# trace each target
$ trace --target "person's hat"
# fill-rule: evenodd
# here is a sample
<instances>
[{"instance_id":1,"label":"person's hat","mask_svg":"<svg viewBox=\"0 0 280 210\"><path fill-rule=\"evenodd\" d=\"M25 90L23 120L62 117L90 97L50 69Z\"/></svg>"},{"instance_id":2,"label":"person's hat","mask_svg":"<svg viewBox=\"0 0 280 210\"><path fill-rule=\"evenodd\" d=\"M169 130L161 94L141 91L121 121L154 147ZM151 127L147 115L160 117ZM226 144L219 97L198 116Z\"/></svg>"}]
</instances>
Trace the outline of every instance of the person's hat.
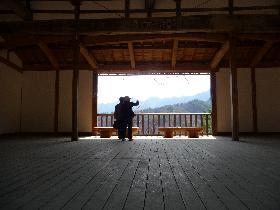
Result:
<instances>
[{"instance_id":1,"label":"person's hat","mask_svg":"<svg viewBox=\"0 0 280 210\"><path fill-rule=\"evenodd\" d=\"M124 99L124 97L120 97L119 100L119 101L123 101Z\"/></svg>"},{"instance_id":2,"label":"person's hat","mask_svg":"<svg viewBox=\"0 0 280 210\"><path fill-rule=\"evenodd\" d=\"M125 96L124 99L124 101L130 101L131 98L129 96Z\"/></svg>"}]
</instances>

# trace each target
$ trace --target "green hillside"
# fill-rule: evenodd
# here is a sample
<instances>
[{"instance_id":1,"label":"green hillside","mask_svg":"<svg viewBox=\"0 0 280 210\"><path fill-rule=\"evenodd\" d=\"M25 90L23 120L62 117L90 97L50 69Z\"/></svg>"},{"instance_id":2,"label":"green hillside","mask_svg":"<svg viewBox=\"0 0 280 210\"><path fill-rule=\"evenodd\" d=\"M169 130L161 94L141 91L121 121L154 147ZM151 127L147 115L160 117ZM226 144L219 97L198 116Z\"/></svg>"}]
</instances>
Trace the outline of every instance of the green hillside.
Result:
<instances>
[{"instance_id":1,"label":"green hillside","mask_svg":"<svg viewBox=\"0 0 280 210\"><path fill-rule=\"evenodd\" d=\"M190 101L185 103L179 103L171 105L167 105L155 108L150 108L137 111L137 112L144 113L206 113L210 111L211 109L211 105L210 100L204 101L195 99L195 100Z\"/></svg>"}]
</instances>

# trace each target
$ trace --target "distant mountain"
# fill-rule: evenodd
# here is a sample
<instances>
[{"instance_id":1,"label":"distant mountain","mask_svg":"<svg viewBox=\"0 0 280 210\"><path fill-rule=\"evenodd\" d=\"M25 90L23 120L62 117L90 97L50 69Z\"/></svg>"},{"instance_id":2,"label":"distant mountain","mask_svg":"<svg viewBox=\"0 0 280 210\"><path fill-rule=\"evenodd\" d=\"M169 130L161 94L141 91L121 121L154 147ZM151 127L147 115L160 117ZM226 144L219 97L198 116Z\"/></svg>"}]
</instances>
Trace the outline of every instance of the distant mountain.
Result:
<instances>
[{"instance_id":1,"label":"distant mountain","mask_svg":"<svg viewBox=\"0 0 280 210\"><path fill-rule=\"evenodd\" d=\"M210 111L211 107L210 102L209 100L205 101L204 101L196 99L195 100L189 101L185 103L179 103L171 105L167 105L160 107L154 108L150 108L139 111L139 112L146 113L188 113L205 113Z\"/></svg>"},{"instance_id":2,"label":"distant mountain","mask_svg":"<svg viewBox=\"0 0 280 210\"><path fill-rule=\"evenodd\" d=\"M161 107L167 105L171 105L175 104L186 103L193 100L197 99L198 100L205 101L209 100L210 96L210 91L207 91L191 96L174 97L170 98L163 98L151 97L144 101L140 101L140 105L139 108L137 108L136 112L150 108L154 108ZM117 101L113 103L102 104L104 103L102 103L98 104L98 113L112 113L114 110L115 105L119 102Z\"/></svg>"}]
</instances>

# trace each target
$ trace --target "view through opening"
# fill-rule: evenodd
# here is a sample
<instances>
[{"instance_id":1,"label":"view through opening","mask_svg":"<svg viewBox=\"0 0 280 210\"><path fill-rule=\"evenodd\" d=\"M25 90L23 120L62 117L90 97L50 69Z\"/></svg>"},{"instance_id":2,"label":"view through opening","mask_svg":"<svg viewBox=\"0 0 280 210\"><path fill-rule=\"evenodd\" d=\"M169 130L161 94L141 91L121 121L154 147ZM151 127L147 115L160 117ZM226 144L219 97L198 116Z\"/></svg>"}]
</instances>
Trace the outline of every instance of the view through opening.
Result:
<instances>
[{"instance_id":1,"label":"view through opening","mask_svg":"<svg viewBox=\"0 0 280 210\"><path fill-rule=\"evenodd\" d=\"M210 112L211 108L210 87L210 75L143 75L139 76L98 76L98 113L111 113L114 111L114 107L118 102L119 96L130 96L132 101L140 100L140 104L138 107L134 107L134 112L146 112L157 113L162 112L181 113L203 113Z\"/></svg>"}]
</instances>

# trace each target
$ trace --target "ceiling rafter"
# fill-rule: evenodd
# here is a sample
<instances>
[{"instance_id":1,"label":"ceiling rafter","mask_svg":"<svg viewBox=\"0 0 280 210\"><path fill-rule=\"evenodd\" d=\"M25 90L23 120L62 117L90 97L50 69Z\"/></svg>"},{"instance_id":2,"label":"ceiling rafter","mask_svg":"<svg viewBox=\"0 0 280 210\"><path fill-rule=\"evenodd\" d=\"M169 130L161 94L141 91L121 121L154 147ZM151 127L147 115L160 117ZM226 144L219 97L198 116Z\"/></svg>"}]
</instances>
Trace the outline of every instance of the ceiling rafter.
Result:
<instances>
[{"instance_id":1,"label":"ceiling rafter","mask_svg":"<svg viewBox=\"0 0 280 210\"><path fill-rule=\"evenodd\" d=\"M80 44L80 52L87 61L92 68L93 69L97 69L98 67L96 59L94 57L90 51L89 53L89 50L82 44Z\"/></svg>"},{"instance_id":2,"label":"ceiling rafter","mask_svg":"<svg viewBox=\"0 0 280 210\"><path fill-rule=\"evenodd\" d=\"M135 61L135 56L134 52L133 43L132 42L128 42L128 47L130 59L131 64L131 68L134 69L135 69L135 64L136 66Z\"/></svg>"},{"instance_id":3,"label":"ceiling rafter","mask_svg":"<svg viewBox=\"0 0 280 210\"><path fill-rule=\"evenodd\" d=\"M47 45L46 43L42 42L38 42L38 45L40 48L44 53L50 62L53 67L58 70L60 69L59 63L56 58L52 51L51 50Z\"/></svg>"},{"instance_id":4,"label":"ceiling rafter","mask_svg":"<svg viewBox=\"0 0 280 210\"><path fill-rule=\"evenodd\" d=\"M218 51L217 51L212 60L210 66L211 69L216 69L218 66L220 62L228 51L230 46L229 43L229 41L226 41Z\"/></svg>"},{"instance_id":5,"label":"ceiling rafter","mask_svg":"<svg viewBox=\"0 0 280 210\"><path fill-rule=\"evenodd\" d=\"M263 58L266 54L272 47L274 43L273 41L267 41L263 46L256 54L252 60L251 63L251 67L253 68L257 66L258 64Z\"/></svg>"}]
</instances>

